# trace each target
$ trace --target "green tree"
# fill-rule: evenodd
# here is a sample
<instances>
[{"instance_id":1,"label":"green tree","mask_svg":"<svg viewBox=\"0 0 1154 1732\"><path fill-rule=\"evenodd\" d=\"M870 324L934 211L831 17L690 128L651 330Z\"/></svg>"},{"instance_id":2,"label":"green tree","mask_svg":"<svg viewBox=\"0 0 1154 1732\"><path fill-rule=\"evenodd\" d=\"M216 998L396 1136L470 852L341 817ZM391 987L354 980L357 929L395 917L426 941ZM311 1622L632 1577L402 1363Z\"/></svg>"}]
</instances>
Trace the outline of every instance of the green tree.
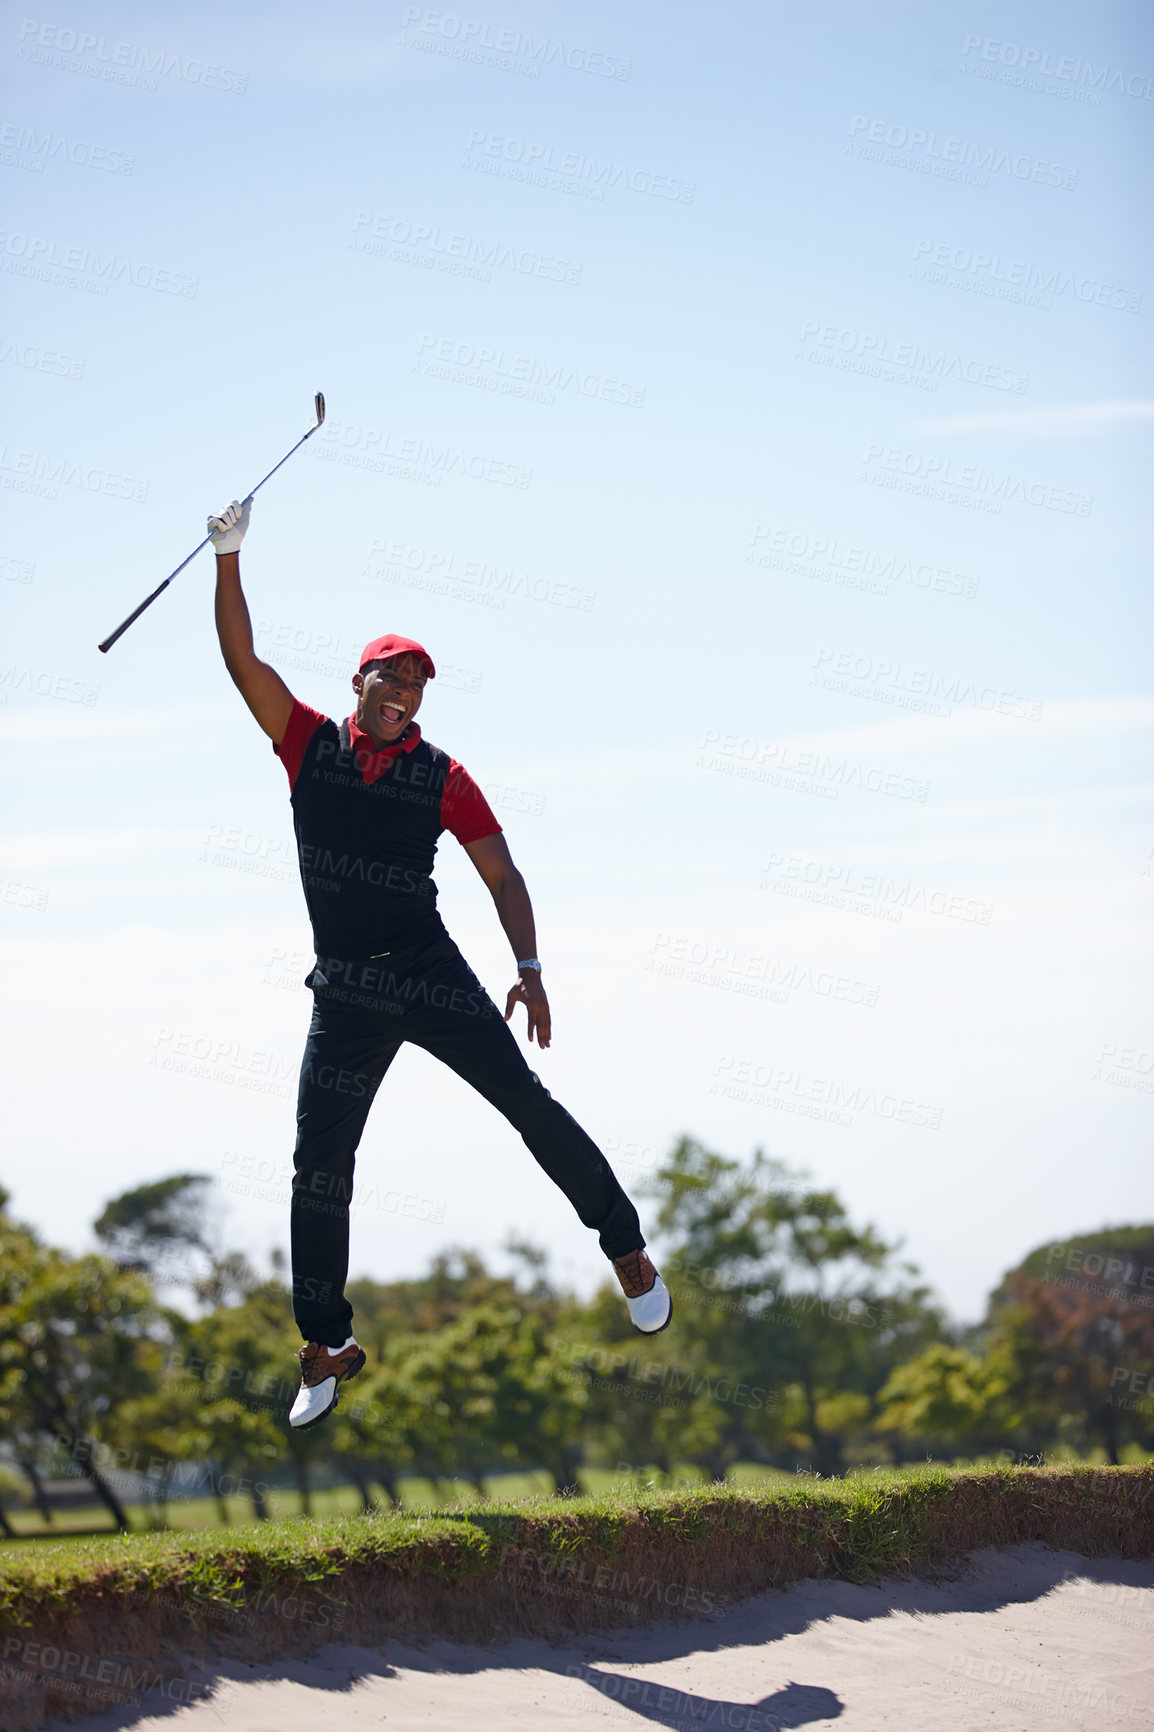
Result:
<instances>
[{"instance_id":1,"label":"green tree","mask_svg":"<svg viewBox=\"0 0 1154 1732\"><path fill-rule=\"evenodd\" d=\"M98 1465L99 1445L114 1439L116 1409L124 1402L149 1392L157 1376L157 1340L166 1325L144 1277L120 1270L106 1257L91 1255L75 1258L42 1243L33 1231L0 1214L0 1424L14 1435L53 1442L85 1474L120 1529L130 1525L122 1504Z\"/></svg>"},{"instance_id":2,"label":"green tree","mask_svg":"<svg viewBox=\"0 0 1154 1732\"><path fill-rule=\"evenodd\" d=\"M980 1357L961 1346L937 1342L892 1372L878 1398L880 1410L878 1429L896 1433L905 1441L938 1456L971 1456L1005 1447L1022 1425L1011 1398L1012 1369L1000 1358Z\"/></svg>"},{"instance_id":3,"label":"green tree","mask_svg":"<svg viewBox=\"0 0 1154 1732\"><path fill-rule=\"evenodd\" d=\"M372 1486L378 1485L394 1507L400 1503L399 1475L414 1468L414 1440L420 1432L420 1413L412 1403L412 1396L399 1372L408 1349L408 1338L399 1336L386 1345L383 1357L373 1355L353 1384L346 1387L333 1419L327 1422L334 1459L357 1488L366 1512L379 1505Z\"/></svg>"},{"instance_id":4,"label":"green tree","mask_svg":"<svg viewBox=\"0 0 1154 1732\"><path fill-rule=\"evenodd\" d=\"M492 1472L547 1466L560 1490L573 1485L570 1463L560 1454L562 1440L572 1434L584 1399L553 1360L542 1318L519 1312L517 1307L485 1303L472 1306L436 1333L413 1338L397 1373L405 1409L415 1417L416 1428L411 1440L413 1458L427 1460L432 1477L461 1476L485 1496L484 1477Z\"/></svg>"},{"instance_id":5,"label":"green tree","mask_svg":"<svg viewBox=\"0 0 1154 1732\"><path fill-rule=\"evenodd\" d=\"M94 1233L121 1266L152 1275L158 1281L191 1282L200 1263L193 1253L211 1261L212 1252L206 1219L206 1189L212 1182L207 1175L179 1174L130 1189L109 1200L94 1225Z\"/></svg>"},{"instance_id":6,"label":"green tree","mask_svg":"<svg viewBox=\"0 0 1154 1732\"><path fill-rule=\"evenodd\" d=\"M217 1483L227 1483L251 1497L255 1518L266 1520L268 1479L278 1466L291 1458L307 1502L309 1461L326 1445L314 1432L299 1437L299 1454L288 1456L293 1440L286 1416L299 1384L299 1334L293 1326L289 1293L283 1281L273 1276L247 1293L241 1302L222 1306L194 1320L185 1320L171 1352L166 1390L183 1409L190 1395L202 1410L201 1428L209 1427L212 1439L204 1452L214 1461Z\"/></svg>"},{"instance_id":7,"label":"green tree","mask_svg":"<svg viewBox=\"0 0 1154 1732\"><path fill-rule=\"evenodd\" d=\"M894 1366L941 1333L945 1322L911 1265L893 1268L896 1249L869 1227L856 1227L836 1193L806 1184L806 1176L757 1150L748 1164L721 1155L683 1136L656 1175L652 1190L659 1203L656 1227L671 1254L661 1258L675 1286L679 1340L710 1371L747 1388L766 1388L774 1398L755 1409L727 1402L720 1439L703 1463L716 1476L741 1457L789 1463L800 1450L822 1474L843 1472L846 1443L865 1429L874 1401Z\"/></svg>"}]
</instances>

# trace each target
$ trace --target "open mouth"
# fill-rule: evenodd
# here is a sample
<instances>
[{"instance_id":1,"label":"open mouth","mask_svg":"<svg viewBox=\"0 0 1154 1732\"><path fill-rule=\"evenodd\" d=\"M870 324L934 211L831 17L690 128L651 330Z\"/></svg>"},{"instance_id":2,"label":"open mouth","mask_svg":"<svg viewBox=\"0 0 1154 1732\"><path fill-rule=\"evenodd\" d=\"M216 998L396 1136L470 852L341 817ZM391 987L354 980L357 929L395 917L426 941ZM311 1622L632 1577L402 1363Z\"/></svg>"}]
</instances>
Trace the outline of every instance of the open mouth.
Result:
<instances>
[{"instance_id":1,"label":"open mouth","mask_svg":"<svg viewBox=\"0 0 1154 1732\"><path fill-rule=\"evenodd\" d=\"M403 719L405 711L401 705L384 702L378 705L378 717L382 726L391 728Z\"/></svg>"}]
</instances>

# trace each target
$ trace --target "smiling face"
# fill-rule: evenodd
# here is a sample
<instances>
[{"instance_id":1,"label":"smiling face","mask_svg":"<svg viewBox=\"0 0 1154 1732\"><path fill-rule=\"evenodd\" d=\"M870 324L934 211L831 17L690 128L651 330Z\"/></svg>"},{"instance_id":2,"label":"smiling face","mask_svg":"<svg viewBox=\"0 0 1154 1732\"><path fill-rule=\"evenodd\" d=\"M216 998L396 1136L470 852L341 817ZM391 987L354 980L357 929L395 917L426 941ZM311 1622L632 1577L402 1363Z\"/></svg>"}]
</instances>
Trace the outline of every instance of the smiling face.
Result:
<instances>
[{"instance_id":1,"label":"smiling face","mask_svg":"<svg viewBox=\"0 0 1154 1732\"><path fill-rule=\"evenodd\" d=\"M397 743L419 708L426 680L426 666L420 658L409 653L370 663L353 677L352 684L358 698L354 721L368 735L376 751Z\"/></svg>"}]
</instances>

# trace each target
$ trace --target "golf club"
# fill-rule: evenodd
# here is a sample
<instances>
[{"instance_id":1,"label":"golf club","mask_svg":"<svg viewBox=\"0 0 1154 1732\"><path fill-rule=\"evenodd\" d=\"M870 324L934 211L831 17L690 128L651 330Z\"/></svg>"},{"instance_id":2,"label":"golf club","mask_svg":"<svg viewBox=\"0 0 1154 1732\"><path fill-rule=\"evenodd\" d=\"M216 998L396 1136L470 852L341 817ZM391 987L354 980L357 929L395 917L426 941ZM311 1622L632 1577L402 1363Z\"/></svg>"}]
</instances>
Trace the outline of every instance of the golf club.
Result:
<instances>
[{"instance_id":1,"label":"golf club","mask_svg":"<svg viewBox=\"0 0 1154 1732\"><path fill-rule=\"evenodd\" d=\"M197 546L153 592L98 646L101 652L106 653L128 628L168 586L172 581L208 543L212 538L210 532ZM315 396L316 422L246 496L242 503L247 503L265 483L323 423L325 415L324 395L318 391Z\"/></svg>"}]
</instances>

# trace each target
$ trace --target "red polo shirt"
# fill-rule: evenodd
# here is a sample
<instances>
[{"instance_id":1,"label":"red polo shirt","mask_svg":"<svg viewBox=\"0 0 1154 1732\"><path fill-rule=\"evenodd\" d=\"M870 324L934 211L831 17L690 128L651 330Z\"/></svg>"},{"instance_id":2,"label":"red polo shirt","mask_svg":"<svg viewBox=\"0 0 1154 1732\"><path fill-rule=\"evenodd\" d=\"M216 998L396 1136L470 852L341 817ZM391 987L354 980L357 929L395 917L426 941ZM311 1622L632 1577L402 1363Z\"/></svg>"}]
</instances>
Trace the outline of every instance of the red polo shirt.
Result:
<instances>
[{"instance_id":1,"label":"red polo shirt","mask_svg":"<svg viewBox=\"0 0 1154 1732\"><path fill-rule=\"evenodd\" d=\"M461 764L452 758L441 802L441 824L463 845L500 833L502 829L478 785ZM321 713L295 699L282 742L272 748L285 765L291 788L295 785L309 741L318 726L328 718ZM414 721L409 723L400 741L379 751L374 750L370 737L349 717L349 730L358 766L366 783L370 784L379 778L400 753L413 751L421 737L419 725Z\"/></svg>"}]
</instances>

